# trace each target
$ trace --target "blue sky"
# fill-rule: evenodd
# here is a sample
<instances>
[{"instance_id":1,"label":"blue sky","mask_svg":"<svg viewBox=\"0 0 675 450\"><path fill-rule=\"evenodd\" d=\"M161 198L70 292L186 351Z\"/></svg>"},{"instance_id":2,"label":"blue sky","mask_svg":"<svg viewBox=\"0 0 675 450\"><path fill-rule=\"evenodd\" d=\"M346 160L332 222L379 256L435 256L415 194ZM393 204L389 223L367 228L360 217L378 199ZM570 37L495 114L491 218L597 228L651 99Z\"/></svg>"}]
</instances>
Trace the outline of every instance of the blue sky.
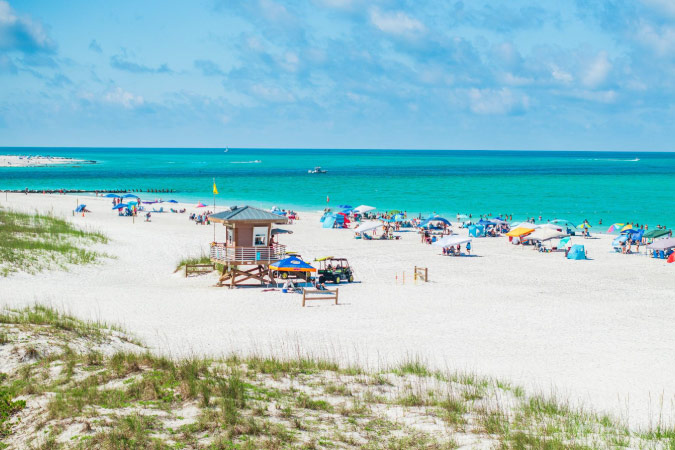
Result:
<instances>
[{"instance_id":1,"label":"blue sky","mask_svg":"<svg viewBox=\"0 0 675 450\"><path fill-rule=\"evenodd\" d=\"M509 149L639 150L675 150L675 0L448 1L390 0L294 0L101 1L0 0L0 146L123 146Z\"/></svg>"}]
</instances>

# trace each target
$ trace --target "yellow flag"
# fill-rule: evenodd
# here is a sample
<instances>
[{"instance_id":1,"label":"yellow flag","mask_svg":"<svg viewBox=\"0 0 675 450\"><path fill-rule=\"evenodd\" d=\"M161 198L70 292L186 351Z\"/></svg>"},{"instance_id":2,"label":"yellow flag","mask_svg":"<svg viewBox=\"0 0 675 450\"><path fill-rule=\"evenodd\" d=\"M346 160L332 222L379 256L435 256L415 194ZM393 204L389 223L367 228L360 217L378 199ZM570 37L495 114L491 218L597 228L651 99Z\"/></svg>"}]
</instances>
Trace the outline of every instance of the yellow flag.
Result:
<instances>
[{"instance_id":1,"label":"yellow flag","mask_svg":"<svg viewBox=\"0 0 675 450\"><path fill-rule=\"evenodd\" d=\"M214 180L213 187L213 194L216 195L218 194L218 191Z\"/></svg>"}]
</instances>

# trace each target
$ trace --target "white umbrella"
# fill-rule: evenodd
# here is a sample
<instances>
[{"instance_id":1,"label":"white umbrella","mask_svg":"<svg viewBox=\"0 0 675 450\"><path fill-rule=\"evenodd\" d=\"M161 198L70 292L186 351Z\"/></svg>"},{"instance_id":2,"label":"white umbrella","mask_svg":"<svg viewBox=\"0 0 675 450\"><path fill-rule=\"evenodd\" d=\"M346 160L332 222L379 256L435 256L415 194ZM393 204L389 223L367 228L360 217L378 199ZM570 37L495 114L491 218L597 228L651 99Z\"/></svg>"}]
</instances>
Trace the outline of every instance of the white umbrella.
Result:
<instances>
[{"instance_id":1,"label":"white umbrella","mask_svg":"<svg viewBox=\"0 0 675 450\"><path fill-rule=\"evenodd\" d=\"M376 208L371 206L365 205L361 205L353 209L354 214L355 213L363 213L371 211L376 209Z\"/></svg>"},{"instance_id":2,"label":"white umbrella","mask_svg":"<svg viewBox=\"0 0 675 450\"><path fill-rule=\"evenodd\" d=\"M354 229L354 232L359 233L370 231L383 226L383 223L382 223L378 221L369 221L367 222L361 223L358 227Z\"/></svg>"},{"instance_id":3,"label":"white umbrella","mask_svg":"<svg viewBox=\"0 0 675 450\"><path fill-rule=\"evenodd\" d=\"M530 240L543 241L560 238L566 236L566 233L560 232L555 229L551 229L542 227L542 228L537 229L526 237Z\"/></svg>"},{"instance_id":4,"label":"white umbrella","mask_svg":"<svg viewBox=\"0 0 675 450\"><path fill-rule=\"evenodd\" d=\"M447 247L459 245L472 241L472 238L467 236L454 235L450 235L442 238L433 243L434 246Z\"/></svg>"}]
</instances>

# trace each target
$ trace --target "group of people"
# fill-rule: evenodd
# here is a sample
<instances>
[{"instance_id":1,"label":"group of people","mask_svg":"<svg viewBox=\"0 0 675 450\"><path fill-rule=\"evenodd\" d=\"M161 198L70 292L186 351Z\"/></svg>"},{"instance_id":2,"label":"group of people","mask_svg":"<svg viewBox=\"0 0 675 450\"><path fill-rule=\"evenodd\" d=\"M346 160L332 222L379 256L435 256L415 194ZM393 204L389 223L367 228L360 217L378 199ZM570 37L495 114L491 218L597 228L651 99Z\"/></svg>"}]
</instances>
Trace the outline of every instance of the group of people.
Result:
<instances>
[{"instance_id":1,"label":"group of people","mask_svg":"<svg viewBox=\"0 0 675 450\"><path fill-rule=\"evenodd\" d=\"M458 244L455 246L443 247L442 251L444 256L461 256L461 246L462 245ZM471 249L471 241L467 242L465 246L465 250L467 255L470 255Z\"/></svg>"},{"instance_id":2,"label":"group of people","mask_svg":"<svg viewBox=\"0 0 675 450\"><path fill-rule=\"evenodd\" d=\"M192 213L189 215L189 220L193 221L198 225L209 225L210 223L208 216L214 212L211 211L207 211L205 212L200 214Z\"/></svg>"}]
</instances>

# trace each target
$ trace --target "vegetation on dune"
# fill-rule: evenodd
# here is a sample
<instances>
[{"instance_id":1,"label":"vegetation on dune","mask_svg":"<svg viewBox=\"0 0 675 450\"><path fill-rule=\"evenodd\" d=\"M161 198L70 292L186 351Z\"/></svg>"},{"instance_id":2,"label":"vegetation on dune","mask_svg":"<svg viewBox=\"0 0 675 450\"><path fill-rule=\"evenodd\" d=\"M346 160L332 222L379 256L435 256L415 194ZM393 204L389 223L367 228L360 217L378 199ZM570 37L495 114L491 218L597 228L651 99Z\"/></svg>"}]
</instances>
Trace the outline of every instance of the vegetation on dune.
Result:
<instances>
[{"instance_id":1,"label":"vegetation on dune","mask_svg":"<svg viewBox=\"0 0 675 450\"><path fill-rule=\"evenodd\" d=\"M330 360L309 357L290 359L258 356L211 359L193 357L178 360L156 355L139 345L124 349L105 344L109 326L81 321L45 307L37 307L0 313L0 330L5 337L0 346L13 346L5 354L16 355L18 365L0 378L0 439L25 448L124 449L128 448L271 449L286 448L445 449L478 446L506 449L588 449L625 447L675 449L675 430L662 427L642 432L633 432L610 418L575 408L553 397L525 395L522 389L500 381L480 377L474 374L433 371L414 357L395 367L377 372L341 366ZM41 347L39 341L47 336L52 340ZM86 344L75 349L78 339ZM96 342L97 348L85 343Z\"/></svg>"},{"instance_id":2,"label":"vegetation on dune","mask_svg":"<svg viewBox=\"0 0 675 450\"><path fill-rule=\"evenodd\" d=\"M88 248L91 244L103 243L107 242L107 238L101 233L94 231L78 229L64 220L51 215L35 214L29 214L0 208L0 275L6 276L13 272L24 271L30 273L36 273L54 266L63 268L67 264L85 264L94 262L101 256Z\"/></svg>"}]
</instances>

